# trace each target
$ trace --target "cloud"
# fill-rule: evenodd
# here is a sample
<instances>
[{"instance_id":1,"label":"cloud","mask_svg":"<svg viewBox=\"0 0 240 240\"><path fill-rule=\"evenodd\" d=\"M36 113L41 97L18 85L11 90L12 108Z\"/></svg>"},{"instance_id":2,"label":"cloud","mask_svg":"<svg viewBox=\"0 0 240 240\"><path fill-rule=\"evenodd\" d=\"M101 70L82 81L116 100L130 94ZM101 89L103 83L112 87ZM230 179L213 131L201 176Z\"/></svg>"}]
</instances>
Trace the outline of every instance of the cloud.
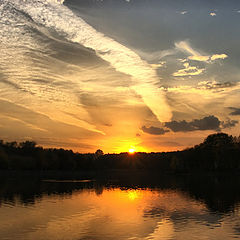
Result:
<instances>
[{"instance_id":1,"label":"cloud","mask_svg":"<svg viewBox=\"0 0 240 240\"><path fill-rule=\"evenodd\" d=\"M162 58L173 55L177 54L177 52L178 52L176 48L174 49L168 49L159 51L151 52L152 53L147 52L137 49L134 50L139 54L139 56L143 59L147 61L148 62L153 62L153 63L161 61Z\"/></svg>"},{"instance_id":2,"label":"cloud","mask_svg":"<svg viewBox=\"0 0 240 240\"><path fill-rule=\"evenodd\" d=\"M212 55L210 59L212 60L210 61L214 61L218 59L224 59L228 57L228 55L224 54L215 54L213 55Z\"/></svg>"},{"instance_id":3,"label":"cloud","mask_svg":"<svg viewBox=\"0 0 240 240\"><path fill-rule=\"evenodd\" d=\"M206 62L211 58L208 56L194 55L196 56L189 56L188 59L191 60L197 61Z\"/></svg>"},{"instance_id":4,"label":"cloud","mask_svg":"<svg viewBox=\"0 0 240 240\"><path fill-rule=\"evenodd\" d=\"M144 126L141 128L143 132L153 135L163 135L167 132L169 132L169 130L165 130L164 128L160 128L151 126L149 127Z\"/></svg>"},{"instance_id":5,"label":"cloud","mask_svg":"<svg viewBox=\"0 0 240 240\"><path fill-rule=\"evenodd\" d=\"M168 146L166 147L171 146L169 147L173 146L174 147L179 146L177 147L184 146L182 144L178 142L166 141L164 142L163 142L158 143L162 146Z\"/></svg>"},{"instance_id":6,"label":"cloud","mask_svg":"<svg viewBox=\"0 0 240 240\"><path fill-rule=\"evenodd\" d=\"M236 120L228 120L226 121L221 123L221 127L224 128L230 128L235 127L238 123L238 121Z\"/></svg>"},{"instance_id":7,"label":"cloud","mask_svg":"<svg viewBox=\"0 0 240 240\"><path fill-rule=\"evenodd\" d=\"M21 141L26 139L30 139L37 140L38 143L45 146L65 147L70 148L74 148L85 152L96 149L95 142L96 144L96 137L100 136L100 133L90 131L81 127L58 121L54 120L43 114L32 110L22 106L2 99L0 99L1 112L0 115L0 129L2 138L10 141L14 140ZM88 136L87 141L85 136ZM88 147L88 149L83 149Z\"/></svg>"},{"instance_id":8,"label":"cloud","mask_svg":"<svg viewBox=\"0 0 240 240\"><path fill-rule=\"evenodd\" d=\"M203 71L206 69L202 68L200 69L194 66L190 66L190 64L189 63L185 63L183 64L185 68L183 69L178 70L177 72L173 73L173 76L177 77L188 76L195 76L200 74L204 72Z\"/></svg>"},{"instance_id":9,"label":"cloud","mask_svg":"<svg viewBox=\"0 0 240 240\"><path fill-rule=\"evenodd\" d=\"M228 108L234 111L229 114L231 115L235 115L236 116L240 115L240 108L230 107Z\"/></svg>"},{"instance_id":10,"label":"cloud","mask_svg":"<svg viewBox=\"0 0 240 240\"><path fill-rule=\"evenodd\" d=\"M192 48L188 42L189 41L179 41L181 42L176 42L175 45L175 47L179 50L188 54L191 54L193 56L197 56L201 55L200 53Z\"/></svg>"},{"instance_id":11,"label":"cloud","mask_svg":"<svg viewBox=\"0 0 240 240\"><path fill-rule=\"evenodd\" d=\"M161 89L167 93L181 94L185 94L181 96L185 96L189 98L186 99L189 99L196 94L202 97L207 99L214 98L220 98L224 100L223 98L229 97L233 96L233 95L235 91L239 91L240 87L240 84L237 82L226 82L222 83L215 81L201 81L203 82L199 82L197 86L182 85L178 86L171 87L169 86L162 86ZM220 93L217 96L216 93ZM210 93L212 94L214 95L210 95Z\"/></svg>"},{"instance_id":12,"label":"cloud","mask_svg":"<svg viewBox=\"0 0 240 240\"><path fill-rule=\"evenodd\" d=\"M174 132L185 132L203 130L220 130L220 126L221 122L220 121L217 117L213 116L208 116L201 119L195 119L189 122L185 121L186 120L180 121L176 121L166 122L165 125L167 127L173 131Z\"/></svg>"},{"instance_id":13,"label":"cloud","mask_svg":"<svg viewBox=\"0 0 240 240\"><path fill-rule=\"evenodd\" d=\"M198 83L198 87L196 88L201 89L205 89L203 90L207 89L209 90L216 89L227 88L236 86L236 83L232 82L228 82L220 83L216 81L203 81Z\"/></svg>"},{"instance_id":14,"label":"cloud","mask_svg":"<svg viewBox=\"0 0 240 240\"><path fill-rule=\"evenodd\" d=\"M181 41L176 43L175 42L175 47L179 50L187 54L188 54L192 55L187 58L190 60L204 62L211 63L209 62L214 61L220 59L224 59L228 57L228 55L226 54L218 54L208 55L201 52L192 48L190 45L191 44L187 41Z\"/></svg>"},{"instance_id":15,"label":"cloud","mask_svg":"<svg viewBox=\"0 0 240 240\"><path fill-rule=\"evenodd\" d=\"M156 71L134 51L120 43L98 31L90 25L64 5L45 4L40 1L36 1L36 8L29 8L29 4L24 2L20 6L17 2L14 6L30 16L36 23L42 25L47 28L53 29L70 41L82 45L87 48L93 49L97 56L109 63L115 70L124 74L131 76L133 83L133 85L129 87L142 97L142 99L160 121L165 121L171 118L171 111L166 101L164 93L158 91L157 85L159 81Z\"/></svg>"},{"instance_id":16,"label":"cloud","mask_svg":"<svg viewBox=\"0 0 240 240\"><path fill-rule=\"evenodd\" d=\"M166 61L160 61L159 63L155 64L151 64L152 68L155 69L156 69L166 66Z\"/></svg>"},{"instance_id":17,"label":"cloud","mask_svg":"<svg viewBox=\"0 0 240 240\"><path fill-rule=\"evenodd\" d=\"M13 82L8 80L9 79L4 79L0 74L0 83L3 83L12 87L16 89L17 90L21 90L25 91L22 89L21 88L19 85L19 84Z\"/></svg>"},{"instance_id":18,"label":"cloud","mask_svg":"<svg viewBox=\"0 0 240 240\"><path fill-rule=\"evenodd\" d=\"M200 62L211 63L219 59L224 59L228 57L228 55L223 53L224 54L218 54L208 55L195 49L193 49L188 41L181 41L175 43L176 50L180 51L188 55L187 59L182 59L180 60L185 68L181 69L174 73L172 75L176 77L191 76L195 76L201 74L206 69L202 68L198 68L197 66L191 66L188 60L192 61L196 61Z\"/></svg>"},{"instance_id":19,"label":"cloud","mask_svg":"<svg viewBox=\"0 0 240 240\"><path fill-rule=\"evenodd\" d=\"M212 12L208 15L212 16L216 16L218 15L214 12Z\"/></svg>"},{"instance_id":20,"label":"cloud","mask_svg":"<svg viewBox=\"0 0 240 240\"><path fill-rule=\"evenodd\" d=\"M229 56L226 54L214 54L211 56L203 56L201 55L189 56L188 59L191 60L203 62L209 62L213 61L212 62L216 60L222 59L222 60L227 58Z\"/></svg>"},{"instance_id":21,"label":"cloud","mask_svg":"<svg viewBox=\"0 0 240 240\"><path fill-rule=\"evenodd\" d=\"M215 116L211 115L200 119L194 119L191 121L187 122L186 120L178 121L165 122L164 125L168 129L155 127L153 126L148 127L144 126L141 128L143 132L153 135L163 135L170 130L174 132L182 132L201 131L210 130L219 131L222 129L235 127L238 123L238 121L229 119L226 121L221 121ZM240 116L240 111L239 114Z\"/></svg>"}]
</instances>

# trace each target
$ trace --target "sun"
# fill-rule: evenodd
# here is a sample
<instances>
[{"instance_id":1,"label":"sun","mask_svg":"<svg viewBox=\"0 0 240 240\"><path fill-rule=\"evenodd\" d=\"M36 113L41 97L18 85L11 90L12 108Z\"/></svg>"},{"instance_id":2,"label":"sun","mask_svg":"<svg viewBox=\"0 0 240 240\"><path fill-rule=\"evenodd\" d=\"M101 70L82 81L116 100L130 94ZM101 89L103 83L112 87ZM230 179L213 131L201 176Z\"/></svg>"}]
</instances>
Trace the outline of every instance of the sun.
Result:
<instances>
[{"instance_id":1,"label":"sun","mask_svg":"<svg viewBox=\"0 0 240 240\"><path fill-rule=\"evenodd\" d=\"M130 148L129 150L129 154L134 154L135 153L135 149L134 148Z\"/></svg>"}]
</instances>

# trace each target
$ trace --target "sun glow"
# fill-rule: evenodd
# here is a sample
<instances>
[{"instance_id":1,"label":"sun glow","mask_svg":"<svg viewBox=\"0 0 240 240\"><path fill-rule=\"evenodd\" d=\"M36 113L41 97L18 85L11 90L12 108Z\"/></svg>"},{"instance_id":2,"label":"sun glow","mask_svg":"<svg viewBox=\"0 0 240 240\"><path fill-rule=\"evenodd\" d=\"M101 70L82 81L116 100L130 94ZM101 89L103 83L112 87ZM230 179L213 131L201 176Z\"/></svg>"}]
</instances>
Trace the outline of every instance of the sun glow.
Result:
<instances>
[{"instance_id":1,"label":"sun glow","mask_svg":"<svg viewBox=\"0 0 240 240\"><path fill-rule=\"evenodd\" d=\"M130 148L129 150L129 154L134 154L135 153L135 149L134 148Z\"/></svg>"},{"instance_id":2,"label":"sun glow","mask_svg":"<svg viewBox=\"0 0 240 240\"><path fill-rule=\"evenodd\" d=\"M136 200L141 197L142 197L139 191L135 190L131 190L129 191L128 192L128 198L132 201Z\"/></svg>"}]
</instances>

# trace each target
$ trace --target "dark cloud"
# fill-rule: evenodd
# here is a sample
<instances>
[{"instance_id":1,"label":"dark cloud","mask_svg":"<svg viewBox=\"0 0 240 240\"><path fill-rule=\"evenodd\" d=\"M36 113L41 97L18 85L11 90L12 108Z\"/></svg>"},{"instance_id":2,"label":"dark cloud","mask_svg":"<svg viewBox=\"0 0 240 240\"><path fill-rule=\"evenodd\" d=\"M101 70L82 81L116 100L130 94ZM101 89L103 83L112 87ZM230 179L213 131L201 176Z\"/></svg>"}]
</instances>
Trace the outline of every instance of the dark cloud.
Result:
<instances>
[{"instance_id":1,"label":"dark cloud","mask_svg":"<svg viewBox=\"0 0 240 240\"><path fill-rule=\"evenodd\" d=\"M220 130L220 126L221 122L220 121L217 117L213 116L208 116L201 119L195 119L189 122L185 121L186 120L180 121L175 121L167 122L166 121L165 126L170 129L174 132L184 132L202 130Z\"/></svg>"},{"instance_id":2,"label":"dark cloud","mask_svg":"<svg viewBox=\"0 0 240 240\"><path fill-rule=\"evenodd\" d=\"M240 108L230 107L228 108L234 111L229 114L231 115L240 115Z\"/></svg>"},{"instance_id":3,"label":"dark cloud","mask_svg":"<svg viewBox=\"0 0 240 240\"><path fill-rule=\"evenodd\" d=\"M112 127L113 125L109 123L104 123L103 125L108 127Z\"/></svg>"},{"instance_id":4,"label":"dark cloud","mask_svg":"<svg viewBox=\"0 0 240 240\"><path fill-rule=\"evenodd\" d=\"M230 128L235 126L238 124L238 120L233 120L221 121L216 117L212 115L213 116L208 116L201 119L195 119L191 121L188 122L184 120L180 121L175 121L167 122L163 125L168 128L174 132L186 132L202 130L202 131L207 130L211 130L220 131L221 129ZM142 129L145 132L154 135L162 135L169 131L169 130L162 128L153 127L153 126L149 127L143 126Z\"/></svg>"},{"instance_id":5,"label":"dark cloud","mask_svg":"<svg viewBox=\"0 0 240 240\"><path fill-rule=\"evenodd\" d=\"M235 127L238 123L238 121L236 120L229 120L221 123L222 128L228 128Z\"/></svg>"},{"instance_id":6,"label":"dark cloud","mask_svg":"<svg viewBox=\"0 0 240 240\"><path fill-rule=\"evenodd\" d=\"M211 90L216 89L228 88L236 86L236 83L234 82L222 82L224 83L209 81L203 81L205 82L200 82L198 88L202 88Z\"/></svg>"},{"instance_id":7,"label":"dark cloud","mask_svg":"<svg viewBox=\"0 0 240 240\"><path fill-rule=\"evenodd\" d=\"M170 147L174 146L172 147L180 146L178 147L183 146L181 143L169 141L165 141L167 142L162 142L158 143L162 146L166 146Z\"/></svg>"},{"instance_id":8,"label":"dark cloud","mask_svg":"<svg viewBox=\"0 0 240 240\"><path fill-rule=\"evenodd\" d=\"M153 135L163 135L167 132L168 132L170 131L163 128L160 128L151 126L149 127L144 126L141 128L143 132Z\"/></svg>"}]
</instances>

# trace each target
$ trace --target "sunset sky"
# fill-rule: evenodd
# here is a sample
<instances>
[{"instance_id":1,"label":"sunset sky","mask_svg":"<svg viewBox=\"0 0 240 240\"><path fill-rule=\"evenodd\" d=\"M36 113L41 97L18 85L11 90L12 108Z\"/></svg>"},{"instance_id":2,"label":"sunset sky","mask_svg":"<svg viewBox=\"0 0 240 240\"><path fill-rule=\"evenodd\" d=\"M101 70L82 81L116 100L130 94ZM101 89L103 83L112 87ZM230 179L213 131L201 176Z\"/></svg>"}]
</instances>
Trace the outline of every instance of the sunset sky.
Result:
<instances>
[{"instance_id":1,"label":"sunset sky","mask_svg":"<svg viewBox=\"0 0 240 240\"><path fill-rule=\"evenodd\" d=\"M0 139L7 141L15 141L33 140L45 147L61 147L81 152L94 152L99 148L106 153L127 151L132 148L138 151L165 151L180 150L199 143L210 134L221 131L234 135L240 135L240 50L239 43L240 1L236 0L103 0L0 0Z\"/></svg>"}]
</instances>

